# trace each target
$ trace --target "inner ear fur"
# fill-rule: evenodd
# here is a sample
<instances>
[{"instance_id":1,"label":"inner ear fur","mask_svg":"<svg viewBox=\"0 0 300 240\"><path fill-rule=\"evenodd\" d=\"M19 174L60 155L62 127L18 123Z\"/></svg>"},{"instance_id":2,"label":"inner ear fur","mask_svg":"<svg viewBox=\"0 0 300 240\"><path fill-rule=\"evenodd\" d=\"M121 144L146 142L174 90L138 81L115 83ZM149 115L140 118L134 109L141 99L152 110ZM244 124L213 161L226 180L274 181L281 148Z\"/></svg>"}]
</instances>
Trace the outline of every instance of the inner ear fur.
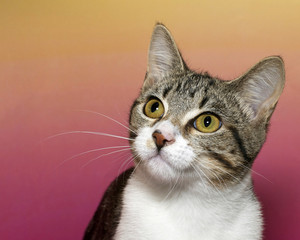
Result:
<instances>
[{"instance_id":1,"label":"inner ear fur","mask_svg":"<svg viewBox=\"0 0 300 240\"><path fill-rule=\"evenodd\" d=\"M163 24L157 23L153 31L149 48L148 55L148 59L147 72L144 83L143 88L144 90L152 86L156 82L161 80L167 76L177 72L185 71L186 66L183 60L174 40L171 34L167 28Z\"/></svg>"},{"instance_id":2,"label":"inner ear fur","mask_svg":"<svg viewBox=\"0 0 300 240\"><path fill-rule=\"evenodd\" d=\"M282 58L278 56L272 56L264 59L255 65L247 72L238 79L233 82L238 85L238 90L242 100L245 104L250 116L254 119L253 120L262 118L269 119L272 113L283 90L285 82L285 76L284 63Z\"/></svg>"}]
</instances>

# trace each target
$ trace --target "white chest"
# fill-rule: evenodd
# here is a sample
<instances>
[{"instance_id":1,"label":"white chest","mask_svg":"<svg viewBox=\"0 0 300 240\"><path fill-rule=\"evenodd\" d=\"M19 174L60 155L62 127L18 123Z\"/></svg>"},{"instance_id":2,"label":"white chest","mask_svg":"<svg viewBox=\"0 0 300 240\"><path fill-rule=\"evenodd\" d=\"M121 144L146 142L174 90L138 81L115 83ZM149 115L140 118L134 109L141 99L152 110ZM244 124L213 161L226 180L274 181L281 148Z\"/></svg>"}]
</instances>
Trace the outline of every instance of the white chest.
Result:
<instances>
[{"instance_id":1,"label":"white chest","mask_svg":"<svg viewBox=\"0 0 300 240\"><path fill-rule=\"evenodd\" d=\"M220 239L224 240L245 239L261 239L261 224L260 209L259 205L252 197L239 199L233 196L227 196L223 195L218 198L207 198L204 200L193 194L187 193L171 198L164 199L164 197L158 196L151 191L148 191L143 184L136 182L136 179L131 179L125 190L124 203L120 223L115 238L117 240L165 240L169 239L176 240L192 240L202 239L209 240ZM169 194L166 191L165 195Z\"/></svg>"}]
</instances>

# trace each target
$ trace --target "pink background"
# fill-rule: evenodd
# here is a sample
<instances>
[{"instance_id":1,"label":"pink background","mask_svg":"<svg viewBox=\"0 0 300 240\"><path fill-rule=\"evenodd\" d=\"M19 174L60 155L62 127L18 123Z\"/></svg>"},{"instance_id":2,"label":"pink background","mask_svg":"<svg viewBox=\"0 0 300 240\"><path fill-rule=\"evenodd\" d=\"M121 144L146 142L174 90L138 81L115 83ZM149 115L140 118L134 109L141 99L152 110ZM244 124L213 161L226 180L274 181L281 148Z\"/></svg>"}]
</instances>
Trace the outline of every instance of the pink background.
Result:
<instances>
[{"instance_id":1,"label":"pink background","mask_svg":"<svg viewBox=\"0 0 300 240\"><path fill-rule=\"evenodd\" d=\"M255 189L263 206L265 221L265 239L271 240L288 239L300 239L300 180L299 176L300 116L299 106L300 100L299 64L300 52L300 6L298 1L234 1L129 1L76 1L66 0L44 1L31 0L27 1L1 1L0 18L0 180L0 239L80 239L105 189L113 178L128 167L129 150L102 157L84 166L90 160L104 153L108 153L115 149L101 151L79 156L61 164L65 160L79 153L93 149L128 144L126 140L86 134L70 134L47 139L47 137L63 132L84 130L128 136L126 129L99 115L79 110L87 110L103 113L126 124L131 103L137 95L145 74L148 44L155 21L162 21L170 28L189 66L194 69L207 70L213 75L226 79L237 77L262 58L269 55L282 55L286 64L286 86L273 117L267 141L254 165L254 170L260 174L253 173Z\"/></svg>"}]
</instances>

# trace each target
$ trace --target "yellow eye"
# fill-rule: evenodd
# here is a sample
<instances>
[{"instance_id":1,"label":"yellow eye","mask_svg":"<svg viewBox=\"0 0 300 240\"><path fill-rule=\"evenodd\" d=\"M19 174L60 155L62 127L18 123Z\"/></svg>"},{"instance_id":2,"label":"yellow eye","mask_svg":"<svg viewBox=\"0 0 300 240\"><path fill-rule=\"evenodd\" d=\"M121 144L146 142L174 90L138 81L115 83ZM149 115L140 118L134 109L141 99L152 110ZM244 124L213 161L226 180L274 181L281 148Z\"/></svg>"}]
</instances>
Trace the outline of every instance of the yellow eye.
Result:
<instances>
[{"instance_id":1,"label":"yellow eye","mask_svg":"<svg viewBox=\"0 0 300 240\"><path fill-rule=\"evenodd\" d=\"M164 113L164 107L162 103L157 99L150 99L146 104L144 108L144 111L145 115L151 118L157 118L161 117Z\"/></svg>"},{"instance_id":2,"label":"yellow eye","mask_svg":"<svg viewBox=\"0 0 300 240\"><path fill-rule=\"evenodd\" d=\"M194 126L195 128L204 133L211 133L216 131L220 128L222 124L220 120L215 115L208 113L200 115L196 120L195 119Z\"/></svg>"}]
</instances>

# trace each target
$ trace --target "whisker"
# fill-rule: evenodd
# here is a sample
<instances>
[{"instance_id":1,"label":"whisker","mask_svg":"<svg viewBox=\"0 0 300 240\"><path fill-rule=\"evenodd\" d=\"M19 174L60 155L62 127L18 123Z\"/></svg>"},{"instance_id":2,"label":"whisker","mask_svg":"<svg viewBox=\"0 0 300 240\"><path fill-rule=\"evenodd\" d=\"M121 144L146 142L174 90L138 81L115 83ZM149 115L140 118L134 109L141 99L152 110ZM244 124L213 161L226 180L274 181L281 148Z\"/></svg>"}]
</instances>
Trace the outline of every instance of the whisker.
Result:
<instances>
[{"instance_id":1,"label":"whisker","mask_svg":"<svg viewBox=\"0 0 300 240\"><path fill-rule=\"evenodd\" d=\"M132 163L134 163L134 160L138 157L132 157L130 161L126 163L128 164L125 165L125 169L127 169L129 164Z\"/></svg>"},{"instance_id":2,"label":"whisker","mask_svg":"<svg viewBox=\"0 0 300 240\"><path fill-rule=\"evenodd\" d=\"M243 164L241 166L249 170L259 176L263 178L269 182L273 184L273 182L261 174L257 172L251 168L248 167Z\"/></svg>"},{"instance_id":3,"label":"whisker","mask_svg":"<svg viewBox=\"0 0 300 240\"><path fill-rule=\"evenodd\" d=\"M201 165L202 167L206 169L209 173L213 174L218 180L221 186L222 185L224 185L227 189L227 186L223 178L220 176L220 178L218 176L213 170L203 165ZM221 178L221 180L219 179ZM220 181L222 180L222 182Z\"/></svg>"},{"instance_id":4,"label":"whisker","mask_svg":"<svg viewBox=\"0 0 300 240\"><path fill-rule=\"evenodd\" d=\"M207 186L206 185L204 180L201 175L198 171L196 167L192 162L191 165L192 167L200 178L202 182L205 187L206 191L210 194L210 191L209 191ZM202 171L200 168L199 170L202 172Z\"/></svg>"},{"instance_id":5,"label":"whisker","mask_svg":"<svg viewBox=\"0 0 300 240\"><path fill-rule=\"evenodd\" d=\"M218 169L219 170L220 170L226 174L230 176L236 180L241 184L244 184L239 180L241 179L239 179L233 175L231 174L227 171L222 168L219 167L215 165L214 164L207 161L205 161L205 165L206 164L213 166L213 167ZM201 165L204 167L206 166Z\"/></svg>"},{"instance_id":6,"label":"whisker","mask_svg":"<svg viewBox=\"0 0 300 240\"><path fill-rule=\"evenodd\" d=\"M244 184L240 181L241 180L235 177L235 176L231 174L227 171L221 168L216 166L209 162L206 162L204 163L209 164L213 166L219 170L220 170L227 174L235 179L241 184ZM249 168L246 166L242 164L241 166L254 173L263 178L271 183L274 183L262 175L250 168Z\"/></svg>"},{"instance_id":7,"label":"whisker","mask_svg":"<svg viewBox=\"0 0 300 240\"><path fill-rule=\"evenodd\" d=\"M121 171L124 165L126 170L128 165L128 164L132 162L133 158L131 155L130 157L129 157L124 161L123 162L121 166L119 168L117 176L119 176Z\"/></svg>"},{"instance_id":8,"label":"whisker","mask_svg":"<svg viewBox=\"0 0 300 240\"><path fill-rule=\"evenodd\" d=\"M121 126L122 126L128 130L134 133L134 134L138 134L137 133L125 125L113 118L101 113L89 110L76 110L79 111L91 113L98 115L99 115L113 121Z\"/></svg>"},{"instance_id":9,"label":"whisker","mask_svg":"<svg viewBox=\"0 0 300 240\"><path fill-rule=\"evenodd\" d=\"M134 140L134 139L126 137L116 135L105 133L100 132L84 131L68 131L70 132L65 132L56 134L48 137L43 140L44 141L46 141L53 138L65 135L72 134L80 133L84 134L88 134L104 136L112 137L121 139L130 140Z\"/></svg>"},{"instance_id":10,"label":"whisker","mask_svg":"<svg viewBox=\"0 0 300 240\"><path fill-rule=\"evenodd\" d=\"M134 161L135 158L139 156L137 155L133 156L132 156L126 160L127 162L126 167L130 162ZM137 162L139 163L135 166L134 167L133 171L131 175L133 175L140 162ZM121 169L120 167L118 173L117 178L121 177L120 176L120 169ZM127 167L124 168L127 169ZM122 165L121 168L123 165L122 163ZM123 180L124 182L124 177Z\"/></svg>"},{"instance_id":11,"label":"whisker","mask_svg":"<svg viewBox=\"0 0 300 240\"><path fill-rule=\"evenodd\" d=\"M132 174L134 174L134 173L140 164L141 162L141 160L139 161L138 162L135 166L133 171ZM134 160L138 157L140 156L138 155L136 155L133 160Z\"/></svg>"},{"instance_id":12,"label":"whisker","mask_svg":"<svg viewBox=\"0 0 300 240\"><path fill-rule=\"evenodd\" d=\"M80 168L82 169L84 168L92 162L102 157L110 155L116 153L124 151L127 151L131 149L126 149L128 148L124 149L123 149L115 151L109 153L103 154L97 157L90 160Z\"/></svg>"},{"instance_id":13,"label":"whisker","mask_svg":"<svg viewBox=\"0 0 300 240\"><path fill-rule=\"evenodd\" d=\"M162 204L166 199L167 201L167 199L171 194L175 188L177 184L180 177L181 177L181 173L180 172L178 177L179 178L177 178L175 183L165 197L161 202Z\"/></svg>"},{"instance_id":14,"label":"whisker","mask_svg":"<svg viewBox=\"0 0 300 240\"><path fill-rule=\"evenodd\" d=\"M130 152L125 152L125 151L121 153L116 156L112 159L111 158L111 162L119 164L117 165L120 166L120 162L123 166L124 160L125 157L127 162L127 158L128 160L131 156Z\"/></svg>"},{"instance_id":15,"label":"whisker","mask_svg":"<svg viewBox=\"0 0 300 240\"><path fill-rule=\"evenodd\" d=\"M202 173L205 177L212 185L218 193L221 197L222 195L222 197L227 203L227 200L224 196L215 185L204 172L203 170L202 172L202 170L198 168ZM197 167L196 165L195 167Z\"/></svg>"},{"instance_id":16,"label":"whisker","mask_svg":"<svg viewBox=\"0 0 300 240\"><path fill-rule=\"evenodd\" d=\"M79 153L79 154L74 155L71 157L64 160L59 164L57 168L61 167L62 165L71 160L77 157L93 152L95 152L103 150L118 148L126 148L130 149L130 146L115 146L111 147L106 147L102 148L94 149Z\"/></svg>"},{"instance_id":17,"label":"whisker","mask_svg":"<svg viewBox=\"0 0 300 240\"><path fill-rule=\"evenodd\" d=\"M263 178L268 181L268 182L273 183L273 182L261 174L251 168L248 167L243 164L241 164L241 166L257 175ZM207 151L201 151L205 154L208 153L208 154L211 152ZM232 175L227 172L231 177Z\"/></svg>"},{"instance_id":18,"label":"whisker","mask_svg":"<svg viewBox=\"0 0 300 240\"><path fill-rule=\"evenodd\" d=\"M198 163L202 166L201 167L205 168L205 170L206 170L210 173L214 174L214 176L219 179L217 175L211 170L213 169L210 169L207 165L206 167L206 163L208 165L210 165L217 169L227 173L226 171L210 162L206 161L203 159L200 160L202 161Z\"/></svg>"}]
</instances>

